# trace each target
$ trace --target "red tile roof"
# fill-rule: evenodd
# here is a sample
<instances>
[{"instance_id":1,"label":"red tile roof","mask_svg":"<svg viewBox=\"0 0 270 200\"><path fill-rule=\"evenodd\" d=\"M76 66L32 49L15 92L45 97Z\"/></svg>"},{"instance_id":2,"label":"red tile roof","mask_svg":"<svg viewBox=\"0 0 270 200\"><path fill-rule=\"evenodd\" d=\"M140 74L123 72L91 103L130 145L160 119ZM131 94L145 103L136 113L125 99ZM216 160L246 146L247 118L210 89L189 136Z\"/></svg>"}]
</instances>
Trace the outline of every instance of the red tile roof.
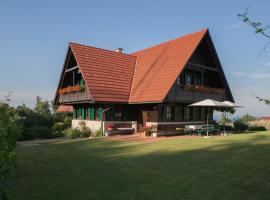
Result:
<instances>
[{"instance_id":1,"label":"red tile roof","mask_svg":"<svg viewBox=\"0 0 270 200\"><path fill-rule=\"evenodd\" d=\"M136 52L130 55L94 47L70 43L70 47L80 68L81 71L91 95L96 102L128 102L132 103L141 102L159 102L163 101L174 82L183 69L185 65L208 30L204 28L204 30L187 35L158 45Z\"/></svg>"},{"instance_id":2,"label":"red tile roof","mask_svg":"<svg viewBox=\"0 0 270 200\"><path fill-rule=\"evenodd\" d=\"M130 93L134 70L136 60L135 56L125 54L107 50L73 43L70 44L71 49L79 66L87 86L94 100L100 102L104 101L115 102L129 102Z\"/></svg>"}]
</instances>

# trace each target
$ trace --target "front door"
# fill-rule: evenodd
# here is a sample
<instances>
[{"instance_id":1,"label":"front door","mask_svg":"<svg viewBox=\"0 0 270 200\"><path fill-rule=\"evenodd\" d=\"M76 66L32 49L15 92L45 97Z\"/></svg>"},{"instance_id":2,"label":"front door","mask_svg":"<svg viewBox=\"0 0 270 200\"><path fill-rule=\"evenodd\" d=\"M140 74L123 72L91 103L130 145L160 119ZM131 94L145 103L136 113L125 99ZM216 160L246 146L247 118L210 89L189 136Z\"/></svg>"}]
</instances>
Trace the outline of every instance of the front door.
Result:
<instances>
[{"instance_id":1,"label":"front door","mask_svg":"<svg viewBox=\"0 0 270 200\"><path fill-rule=\"evenodd\" d=\"M145 130L145 126L148 119L148 111L144 110L142 110L141 112L140 110L140 115L139 117L140 121L138 125L138 131L141 132Z\"/></svg>"}]
</instances>

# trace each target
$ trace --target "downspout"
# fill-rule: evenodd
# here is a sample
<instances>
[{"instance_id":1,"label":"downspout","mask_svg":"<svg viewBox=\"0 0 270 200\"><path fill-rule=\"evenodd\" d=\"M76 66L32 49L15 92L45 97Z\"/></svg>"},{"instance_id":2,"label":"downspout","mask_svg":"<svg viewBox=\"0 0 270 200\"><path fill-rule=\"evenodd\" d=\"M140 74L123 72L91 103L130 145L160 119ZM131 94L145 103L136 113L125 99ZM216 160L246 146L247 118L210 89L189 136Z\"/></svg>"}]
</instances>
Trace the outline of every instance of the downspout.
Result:
<instances>
[{"instance_id":1,"label":"downspout","mask_svg":"<svg viewBox=\"0 0 270 200\"><path fill-rule=\"evenodd\" d=\"M108 108L102 111L101 122L101 129L103 134L104 134L104 130L102 129L104 129L103 122L105 121L104 116L105 116L105 112L106 112L112 108Z\"/></svg>"}]
</instances>

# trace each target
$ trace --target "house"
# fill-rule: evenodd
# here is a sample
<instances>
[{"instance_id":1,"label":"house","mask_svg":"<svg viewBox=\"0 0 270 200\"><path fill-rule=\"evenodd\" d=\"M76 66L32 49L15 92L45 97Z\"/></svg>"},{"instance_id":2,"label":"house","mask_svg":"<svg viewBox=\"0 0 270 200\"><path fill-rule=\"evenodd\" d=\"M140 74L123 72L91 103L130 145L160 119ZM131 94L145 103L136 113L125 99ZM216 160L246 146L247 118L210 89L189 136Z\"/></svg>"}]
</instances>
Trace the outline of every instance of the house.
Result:
<instances>
[{"instance_id":1,"label":"house","mask_svg":"<svg viewBox=\"0 0 270 200\"><path fill-rule=\"evenodd\" d=\"M176 128L183 127L189 124L204 124L206 120L207 112L205 108L197 108L188 107L189 104L209 98L220 101L228 100L234 102L234 100L213 43L208 29L205 29L129 54L123 53L123 49L120 48L114 51L73 43L69 44L65 60L56 93L54 102L58 105L73 105L73 115L72 128L77 127L80 121L84 119L88 127L94 130L101 129L107 131L108 126L112 126L124 129L134 128L135 131L142 131L147 126L151 126L153 131L157 135L167 134L175 132ZM212 109L208 114L211 120L213 114Z\"/></svg>"},{"instance_id":2,"label":"house","mask_svg":"<svg viewBox=\"0 0 270 200\"><path fill-rule=\"evenodd\" d=\"M270 117L261 117L260 120L261 121L263 122L266 121L270 122Z\"/></svg>"}]
</instances>

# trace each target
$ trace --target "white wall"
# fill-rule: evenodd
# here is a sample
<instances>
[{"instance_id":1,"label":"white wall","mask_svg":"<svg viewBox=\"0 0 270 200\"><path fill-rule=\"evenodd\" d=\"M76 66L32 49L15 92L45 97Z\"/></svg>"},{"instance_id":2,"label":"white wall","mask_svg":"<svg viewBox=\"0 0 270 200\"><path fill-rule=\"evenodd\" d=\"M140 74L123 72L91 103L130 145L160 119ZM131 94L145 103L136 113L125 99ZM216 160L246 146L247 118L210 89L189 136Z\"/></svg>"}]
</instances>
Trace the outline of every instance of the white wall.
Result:
<instances>
[{"instance_id":1,"label":"white wall","mask_svg":"<svg viewBox=\"0 0 270 200\"><path fill-rule=\"evenodd\" d=\"M92 131L95 131L100 129L101 127L101 121L93 120L85 120L73 119L72 122L72 128L74 129L78 127L79 127L79 122L81 121L85 121L87 127L91 128ZM103 124L103 132L107 131L108 124L109 125L119 124L122 123L131 124L132 128L134 128L136 134L137 130L137 121L104 121Z\"/></svg>"}]
</instances>

